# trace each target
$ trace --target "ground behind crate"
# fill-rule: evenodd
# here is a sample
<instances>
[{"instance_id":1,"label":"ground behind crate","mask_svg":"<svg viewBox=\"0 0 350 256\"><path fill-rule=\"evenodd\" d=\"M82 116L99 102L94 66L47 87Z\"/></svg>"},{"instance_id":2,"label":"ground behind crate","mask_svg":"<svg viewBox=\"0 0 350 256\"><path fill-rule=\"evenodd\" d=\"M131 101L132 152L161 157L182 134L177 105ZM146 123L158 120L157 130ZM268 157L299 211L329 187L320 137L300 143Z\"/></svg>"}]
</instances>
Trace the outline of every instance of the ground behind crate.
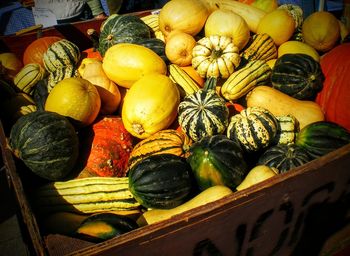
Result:
<instances>
[{"instance_id":1,"label":"ground behind crate","mask_svg":"<svg viewBox=\"0 0 350 256\"><path fill-rule=\"evenodd\" d=\"M4 169L1 169L0 174L0 256L25 256L29 255L28 251L22 238L19 224L16 213L15 200L14 195L10 191L7 181L5 171Z\"/></svg>"}]
</instances>

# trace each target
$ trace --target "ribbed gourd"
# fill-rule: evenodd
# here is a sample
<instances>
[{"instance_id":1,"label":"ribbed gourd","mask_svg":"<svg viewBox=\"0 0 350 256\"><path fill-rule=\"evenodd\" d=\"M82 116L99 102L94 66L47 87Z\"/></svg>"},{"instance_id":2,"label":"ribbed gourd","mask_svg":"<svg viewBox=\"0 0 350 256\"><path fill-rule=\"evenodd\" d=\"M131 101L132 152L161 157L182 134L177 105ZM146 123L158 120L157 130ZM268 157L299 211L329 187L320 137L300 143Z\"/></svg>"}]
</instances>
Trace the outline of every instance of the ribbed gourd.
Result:
<instances>
[{"instance_id":1,"label":"ribbed gourd","mask_svg":"<svg viewBox=\"0 0 350 256\"><path fill-rule=\"evenodd\" d=\"M9 144L14 155L21 159L28 168L35 174L45 179L56 181L62 179L70 173L76 163L78 155L78 137L72 124L64 117L54 112L36 111L23 116L12 126L9 139Z\"/></svg>"},{"instance_id":2,"label":"ribbed gourd","mask_svg":"<svg viewBox=\"0 0 350 256\"><path fill-rule=\"evenodd\" d=\"M149 208L168 209L173 208L187 201L193 191L193 182L191 174L191 168L185 158L171 154L161 154L157 155L152 155L143 159L131 168L129 172L129 188L135 199L144 207Z\"/></svg>"},{"instance_id":3,"label":"ribbed gourd","mask_svg":"<svg viewBox=\"0 0 350 256\"><path fill-rule=\"evenodd\" d=\"M57 68L61 68L67 66L71 66L75 67L79 61L81 56L81 54L80 50L77 45L70 41L66 39L62 39L62 40L56 42L51 45L45 53L43 57L43 61L45 68L48 72L54 72Z\"/></svg>"},{"instance_id":4,"label":"ribbed gourd","mask_svg":"<svg viewBox=\"0 0 350 256\"><path fill-rule=\"evenodd\" d=\"M298 53L294 53L292 54L285 54L278 58L272 70L271 79L272 87L297 99L302 100L313 100L318 92L322 90L325 77L322 71L320 64L310 56L306 54Z\"/></svg>"},{"instance_id":5,"label":"ribbed gourd","mask_svg":"<svg viewBox=\"0 0 350 256\"><path fill-rule=\"evenodd\" d=\"M227 80L223 84L221 88L221 93L223 97L227 100L235 101L244 96L256 86L267 83L269 81L271 73L271 69L269 65L263 60L251 60L247 65L231 74Z\"/></svg>"},{"instance_id":6,"label":"ribbed gourd","mask_svg":"<svg viewBox=\"0 0 350 256\"><path fill-rule=\"evenodd\" d=\"M178 109L178 121L181 128L193 141L197 141L204 137L223 133L227 127L229 111L226 105L225 100L216 93L215 88L217 79L213 77L207 79L205 83L204 88L196 92L185 97L180 103Z\"/></svg>"},{"instance_id":7,"label":"ribbed gourd","mask_svg":"<svg viewBox=\"0 0 350 256\"><path fill-rule=\"evenodd\" d=\"M151 31L149 27L141 19L141 18L135 15L126 15L112 14L105 20L101 27L100 31L98 51L99 51L103 57L107 49L116 44L123 43L134 43L138 40L142 38L151 38Z\"/></svg>"},{"instance_id":8,"label":"ribbed gourd","mask_svg":"<svg viewBox=\"0 0 350 256\"><path fill-rule=\"evenodd\" d=\"M284 173L288 171L293 168L303 165L312 160L305 149L293 143L288 144L278 144L270 147L259 157L258 162L259 165L266 165L278 169L279 173Z\"/></svg>"},{"instance_id":9,"label":"ribbed gourd","mask_svg":"<svg viewBox=\"0 0 350 256\"><path fill-rule=\"evenodd\" d=\"M43 79L44 75L45 75L45 71L40 64L36 63L30 63L26 65L18 72L13 81L15 86L21 91L30 95L33 95L34 87L39 80Z\"/></svg>"},{"instance_id":10,"label":"ribbed gourd","mask_svg":"<svg viewBox=\"0 0 350 256\"><path fill-rule=\"evenodd\" d=\"M189 148L192 142L188 136L183 132L178 130L170 129L165 129L158 132L149 137L138 142L134 147L130 154L128 165L129 170L137 163L143 159L149 156L159 154L172 154L183 157L186 157Z\"/></svg>"},{"instance_id":11,"label":"ribbed gourd","mask_svg":"<svg viewBox=\"0 0 350 256\"><path fill-rule=\"evenodd\" d=\"M264 108L260 107L248 107L237 114L231 117L227 130L227 137L234 140L237 139L240 143L243 148L248 152L253 152L261 150L269 146L272 142L277 132L277 128L278 124L275 116L271 112Z\"/></svg>"},{"instance_id":12,"label":"ribbed gourd","mask_svg":"<svg viewBox=\"0 0 350 256\"><path fill-rule=\"evenodd\" d=\"M264 60L266 61L277 58L277 47L273 40L271 36L270 36L266 33L262 33L260 34L254 34L246 47L242 52L241 54L241 58L242 64L245 64L251 62L249 61L258 60Z\"/></svg>"},{"instance_id":13,"label":"ribbed gourd","mask_svg":"<svg viewBox=\"0 0 350 256\"><path fill-rule=\"evenodd\" d=\"M238 141L229 139L224 135L215 135L211 136L208 136L199 141L194 143L190 148L187 160L190 164L200 191L216 185L223 185L228 187L234 189L240 184L247 173L247 165L243 156L243 151Z\"/></svg>"},{"instance_id":14,"label":"ribbed gourd","mask_svg":"<svg viewBox=\"0 0 350 256\"><path fill-rule=\"evenodd\" d=\"M231 37L215 35L210 36L201 38L196 44L192 50L192 65L197 71L201 77L206 78L212 77L221 78L228 78L238 67L240 63L241 58L239 54L239 49L233 42Z\"/></svg>"}]
</instances>

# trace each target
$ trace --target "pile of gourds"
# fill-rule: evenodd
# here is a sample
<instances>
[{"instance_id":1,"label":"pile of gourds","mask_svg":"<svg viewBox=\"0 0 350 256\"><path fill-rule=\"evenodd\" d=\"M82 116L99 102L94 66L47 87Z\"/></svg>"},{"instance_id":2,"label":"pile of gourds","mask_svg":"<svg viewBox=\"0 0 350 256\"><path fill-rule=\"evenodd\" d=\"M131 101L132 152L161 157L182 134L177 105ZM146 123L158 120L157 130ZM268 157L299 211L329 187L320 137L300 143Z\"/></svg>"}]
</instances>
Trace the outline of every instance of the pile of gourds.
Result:
<instances>
[{"instance_id":1,"label":"pile of gourds","mask_svg":"<svg viewBox=\"0 0 350 256\"><path fill-rule=\"evenodd\" d=\"M35 178L43 180L45 184L34 193L30 199L37 214L42 215L43 222L48 232L59 232L96 241L107 239L147 224L162 220L192 208L217 200L238 190L311 161L345 145L350 142L350 125L348 89L350 44L338 41L326 49L315 49L305 42L298 41L307 33L303 26L302 14L297 6L283 5L274 10L290 15L294 26L287 41L300 42L304 47L282 51L280 39L265 32L260 24L268 14L264 11L238 1L220 0L172 0L158 12L141 17L130 15L112 15L101 25L97 48L83 51L75 44L65 39L48 37L37 39L44 43L26 48L22 67L11 77L3 75L1 79L2 90L9 99L2 103L9 111L3 118L9 123L9 145L14 155L24 162ZM97 88L99 96L98 114L88 123L77 125L71 117L47 110L47 99L60 83L72 78L86 80ZM237 42L236 38L204 31L205 23L217 8L233 11L240 16L240 24L249 28L246 37ZM179 30L196 38L196 43L192 50L191 72L169 60L166 53L167 38L172 30ZM106 223L104 238L91 232L95 222ZM181 6L181 11L176 11L175 6ZM86 214L77 219L75 214ZM114 211L113 215L104 213Z\"/></svg>"}]
</instances>

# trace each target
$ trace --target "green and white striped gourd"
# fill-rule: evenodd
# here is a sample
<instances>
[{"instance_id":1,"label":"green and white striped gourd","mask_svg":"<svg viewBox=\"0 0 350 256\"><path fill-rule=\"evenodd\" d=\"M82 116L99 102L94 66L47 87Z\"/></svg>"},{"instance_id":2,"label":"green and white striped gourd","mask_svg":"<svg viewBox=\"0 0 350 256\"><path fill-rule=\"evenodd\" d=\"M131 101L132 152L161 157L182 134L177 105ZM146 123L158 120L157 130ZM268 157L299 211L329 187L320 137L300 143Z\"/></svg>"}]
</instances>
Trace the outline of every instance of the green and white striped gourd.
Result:
<instances>
[{"instance_id":1,"label":"green and white striped gourd","mask_svg":"<svg viewBox=\"0 0 350 256\"><path fill-rule=\"evenodd\" d=\"M62 40L56 42L52 44L44 54L43 57L43 61L45 68L48 72L53 72L58 68L64 67L67 66L71 66L75 67L79 61L81 57L81 53L80 50L77 45L70 41L66 39L62 39Z\"/></svg>"},{"instance_id":2,"label":"green and white striped gourd","mask_svg":"<svg viewBox=\"0 0 350 256\"><path fill-rule=\"evenodd\" d=\"M270 145L275 137L277 132L278 122L275 117L271 112L264 108L260 107L248 107L237 114L231 117L227 130L227 137L234 140L237 139L245 150L249 152L253 152L258 151Z\"/></svg>"},{"instance_id":3,"label":"green and white striped gourd","mask_svg":"<svg viewBox=\"0 0 350 256\"><path fill-rule=\"evenodd\" d=\"M21 91L30 95L34 94L33 93L34 87L39 80L43 79L44 75L45 75L45 71L41 66L40 64L34 63L30 63L26 65L25 65L15 76L13 81L15 86Z\"/></svg>"},{"instance_id":4,"label":"green and white striped gourd","mask_svg":"<svg viewBox=\"0 0 350 256\"><path fill-rule=\"evenodd\" d=\"M198 141L204 137L223 133L227 127L229 111L223 98L218 95L215 90L217 79L213 77L206 79L204 88L192 94L186 96L180 103L178 109L178 121L181 128L193 141Z\"/></svg>"},{"instance_id":5,"label":"green and white striped gourd","mask_svg":"<svg viewBox=\"0 0 350 256\"><path fill-rule=\"evenodd\" d=\"M66 78L77 77L78 77L78 73L77 69L73 66L68 65L70 66L61 67L57 68L54 72L50 72L48 78L47 88L49 93L52 90L56 84Z\"/></svg>"}]
</instances>

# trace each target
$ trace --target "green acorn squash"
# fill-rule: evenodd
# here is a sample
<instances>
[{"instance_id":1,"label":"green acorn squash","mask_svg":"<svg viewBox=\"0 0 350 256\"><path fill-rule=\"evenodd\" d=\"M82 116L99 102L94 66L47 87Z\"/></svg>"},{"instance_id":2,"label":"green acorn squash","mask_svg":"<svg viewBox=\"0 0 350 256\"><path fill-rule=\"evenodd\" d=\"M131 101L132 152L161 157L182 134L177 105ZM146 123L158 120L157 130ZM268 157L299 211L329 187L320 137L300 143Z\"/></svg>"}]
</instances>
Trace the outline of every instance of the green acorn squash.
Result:
<instances>
[{"instance_id":1,"label":"green acorn squash","mask_svg":"<svg viewBox=\"0 0 350 256\"><path fill-rule=\"evenodd\" d=\"M35 174L45 179L54 181L59 180L67 176L73 168L76 162L78 155L78 137L72 124L65 117L53 112L39 111L35 111L19 118L17 122L13 126L10 132L9 143L11 149L15 156L21 159L28 168Z\"/></svg>"},{"instance_id":2,"label":"green acorn squash","mask_svg":"<svg viewBox=\"0 0 350 256\"><path fill-rule=\"evenodd\" d=\"M306 163L312 160L309 156L306 150L299 146L293 143L288 144L278 144L270 147L259 157L258 161L258 165L266 165L278 169L279 173L284 173L288 171L293 168L297 167Z\"/></svg>"},{"instance_id":3,"label":"green acorn squash","mask_svg":"<svg viewBox=\"0 0 350 256\"><path fill-rule=\"evenodd\" d=\"M191 168L184 158L173 154L160 154L156 155L152 155L143 159L134 165L129 171L129 190L137 201L143 206L147 208L169 209L177 206L188 200L193 188L193 181L191 175Z\"/></svg>"},{"instance_id":4,"label":"green acorn squash","mask_svg":"<svg viewBox=\"0 0 350 256\"><path fill-rule=\"evenodd\" d=\"M278 58L272 70L271 79L272 87L289 95L297 99L304 100L313 100L316 96L318 92L322 90L325 78L321 68L320 64L310 56L306 54L298 53L292 54L285 54Z\"/></svg>"},{"instance_id":5,"label":"green acorn squash","mask_svg":"<svg viewBox=\"0 0 350 256\"><path fill-rule=\"evenodd\" d=\"M101 30L99 38L98 50L103 57L108 48L116 44L121 43L134 43L138 40L142 38L151 38L151 32L149 27L142 21L140 17L133 15L124 15L114 14L109 16L102 25L100 30Z\"/></svg>"},{"instance_id":6,"label":"green acorn squash","mask_svg":"<svg viewBox=\"0 0 350 256\"><path fill-rule=\"evenodd\" d=\"M337 149L349 143L350 143L350 132L340 125L336 123L328 121L318 121L310 124L301 129L297 135L295 143L299 146L304 148L312 158L317 158Z\"/></svg>"},{"instance_id":7,"label":"green acorn squash","mask_svg":"<svg viewBox=\"0 0 350 256\"><path fill-rule=\"evenodd\" d=\"M187 160L190 164L200 190L205 190L205 189L215 185L223 185L233 189L241 183L247 172L248 168L244 158L242 149L237 141L228 139L225 135L215 135L211 136L208 136L193 144L190 148Z\"/></svg>"}]
</instances>

